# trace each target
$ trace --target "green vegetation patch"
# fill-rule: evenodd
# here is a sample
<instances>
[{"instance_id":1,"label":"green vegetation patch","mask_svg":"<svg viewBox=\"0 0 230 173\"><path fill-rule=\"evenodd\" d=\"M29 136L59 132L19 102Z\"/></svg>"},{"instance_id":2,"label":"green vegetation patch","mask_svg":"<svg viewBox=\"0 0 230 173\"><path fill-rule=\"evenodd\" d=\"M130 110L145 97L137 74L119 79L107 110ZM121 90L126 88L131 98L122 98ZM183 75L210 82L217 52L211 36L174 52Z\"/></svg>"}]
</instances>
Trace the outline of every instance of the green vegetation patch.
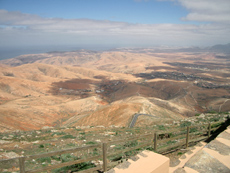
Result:
<instances>
[{"instance_id":1,"label":"green vegetation patch","mask_svg":"<svg viewBox=\"0 0 230 173\"><path fill-rule=\"evenodd\" d=\"M182 155L183 153L182 152L178 152L177 155Z\"/></svg>"},{"instance_id":2,"label":"green vegetation patch","mask_svg":"<svg viewBox=\"0 0 230 173\"><path fill-rule=\"evenodd\" d=\"M75 147L77 145L73 143L68 143L67 146L70 147Z\"/></svg>"},{"instance_id":3,"label":"green vegetation patch","mask_svg":"<svg viewBox=\"0 0 230 173\"><path fill-rule=\"evenodd\" d=\"M78 134L82 135L85 135L85 132L81 132Z\"/></svg>"},{"instance_id":4,"label":"green vegetation patch","mask_svg":"<svg viewBox=\"0 0 230 173\"><path fill-rule=\"evenodd\" d=\"M128 147L134 147L138 145L138 142L136 141L130 141L132 142L128 142L123 146Z\"/></svg>"},{"instance_id":5,"label":"green vegetation patch","mask_svg":"<svg viewBox=\"0 0 230 173\"><path fill-rule=\"evenodd\" d=\"M82 129L74 129L77 131L82 131Z\"/></svg>"},{"instance_id":6,"label":"green vegetation patch","mask_svg":"<svg viewBox=\"0 0 230 173\"><path fill-rule=\"evenodd\" d=\"M220 122L218 123L213 124L212 123L211 128L215 128L220 126L224 123Z\"/></svg>"},{"instance_id":7,"label":"green vegetation patch","mask_svg":"<svg viewBox=\"0 0 230 173\"><path fill-rule=\"evenodd\" d=\"M40 143L39 148L44 148L45 147L42 143L41 145Z\"/></svg>"},{"instance_id":8,"label":"green vegetation patch","mask_svg":"<svg viewBox=\"0 0 230 173\"><path fill-rule=\"evenodd\" d=\"M167 144L168 145L176 143L176 141L174 140L172 141L168 141Z\"/></svg>"},{"instance_id":9,"label":"green vegetation patch","mask_svg":"<svg viewBox=\"0 0 230 173\"><path fill-rule=\"evenodd\" d=\"M163 125L159 125L157 126L159 130L166 130L165 126Z\"/></svg>"},{"instance_id":10,"label":"green vegetation patch","mask_svg":"<svg viewBox=\"0 0 230 173\"><path fill-rule=\"evenodd\" d=\"M220 120L220 117L213 117L209 119L211 123L212 122L216 122Z\"/></svg>"},{"instance_id":11,"label":"green vegetation patch","mask_svg":"<svg viewBox=\"0 0 230 173\"><path fill-rule=\"evenodd\" d=\"M66 135L59 138L66 139L73 139L77 138L71 135Z\"/></svg>"},{"instance_id":12,"label":"green vegetation patch","mask_svg":"<svg viewBox=\"0 0 230 173\"><path fill-rule=\"evenodd\" d=\"M214 110L211 110L206 113L214 114L216 114L218 113Z\"/></svg>"},{"instance_id":13,"label":"green vegetation patch","mask_svg":"<svg viewBox=\"0 0 230 173\"><path fill-rule=\"evenodd\" d=\"M192 123L188 121L185 121L181 123L180 126L181 127L186 127L191 126Z\"/></svg>"},{"instance_id":14,"label":"green vegetation patch","mask_svg":"<svg viewBox=\"0 0 230 173\"><path fill-rule=\"evenodd\" d=\"M89 141L85 143L88 145L93 145L98 143L93 141Z\"/></svg>"},{"instance_id":15,"label":"green vegetation patch","mask_svg":"<svg viewBox=\"0 0 230 173\"><path fill-rule=\"evenodd\" d=\"M64 132L56 132L54 133L50 136L59 135L57 136L62 135L66 135L66 133Z\"/></svg>"},{"instance_id":16,"label":"green vegetation patch","mask_svg":"<svg viewBox=\"0 0 230 173\"><path fill-rule=\"evenodd\" d=\"M44 158L39 158L35 160L39 163L45 163L43 162L47 163L51 163L51 158L49 157L42 157Z\"/></svg>"},{"instance_id":17,"label":"green vegetation patch","mask_svg":"<svg viewBox=\"0 0 230 173\"><path fill-rule=\"evenodd\" d=\"M191 128L190 129L190 133L197 132L199 130L195 127Z\"/></svg>"}]
</instances>

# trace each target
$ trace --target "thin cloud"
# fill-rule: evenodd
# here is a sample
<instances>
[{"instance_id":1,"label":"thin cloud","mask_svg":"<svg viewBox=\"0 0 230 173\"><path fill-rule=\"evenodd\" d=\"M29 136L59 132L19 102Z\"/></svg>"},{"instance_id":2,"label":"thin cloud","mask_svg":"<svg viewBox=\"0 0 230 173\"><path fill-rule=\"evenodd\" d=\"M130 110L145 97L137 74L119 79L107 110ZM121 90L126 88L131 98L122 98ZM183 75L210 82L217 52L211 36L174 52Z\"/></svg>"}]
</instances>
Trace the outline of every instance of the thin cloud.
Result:
<instances>
[{"instance_id":1,"label":"thin cloud","mask_svg":"<svg viewBox=\"0 0 230 173\"><path fill-rule=\"evenodd\" d=\"M178 0L181 4L183 6L189 10L189 14L185 17L182 18L183 20L192 21L214 22L223 23L230 23L230 1L228 0L201 0Z\"/></svg>"},{"instance_id":2,"label":"thin cloud","mask_svg":"<svg viewBox=\"0 0 230 173\"><path fill-rule=\"evenodd\" d=\"M178 3L182 6L186 8L188 11L188 15L184 17L181 18L182 20L187 21L209 22L225 23L230 24L230 1L228 0L156 0L159 1L173 1Z\"/></svg>"},{"instance_id":3,"label":"thin cloud","mask_svg":"<svg viewBox=\"0 0 230 173\"><path fill-rule=\"evenodd\" d=\"M184 24L135 24L123 22L117 22L106 20L76 19L48 18L43 18L36 15L26 14L19 12L11 12L4 10L0 10L0 34L1 40L0 45L11 44L54 44L58 43L69 44L82 44L80 43L89 44L110 44L114 43L122 45L155 45L159 44L170 45L203 45L219 43L225 43L229 42L230 38L229 39L230 28L223 24L204 24L200 25Z\"/></svg>"}]
</instances>

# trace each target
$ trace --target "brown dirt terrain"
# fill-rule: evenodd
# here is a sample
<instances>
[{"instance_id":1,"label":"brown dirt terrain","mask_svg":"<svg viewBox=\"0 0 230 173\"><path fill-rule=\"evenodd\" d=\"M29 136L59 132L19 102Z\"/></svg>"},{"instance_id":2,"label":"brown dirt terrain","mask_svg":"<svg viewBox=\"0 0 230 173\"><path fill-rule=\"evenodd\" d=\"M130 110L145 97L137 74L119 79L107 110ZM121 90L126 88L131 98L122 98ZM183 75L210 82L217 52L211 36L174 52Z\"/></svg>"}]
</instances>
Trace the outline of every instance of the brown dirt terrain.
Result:
<instances>
[{"instance_id":1,"label":"brown dirt terrain","mask_svg":"<svg viewBox=\"0 0 230 173\"><path fill-rule=\"evenodd\" d=\"M229 111L230 103L230 64L223 61L221 63L214 53L193 53L189 52L167 53L155 53L148 49L143 50L129 51L120 50L112 52L98 52L81 50L73 52L57 52L32 55L23 55L12 59L0 61L0 105L0 131L13 130L19 129L26 130L38 129L46 126L79 125L77 126L96 125L111 126L109 125L127 126L135 113L151 114L159 118L144 117L136 124L143 125L149 124L159 121L181 119L186 116L192 116L199 112L216 111Z\"/></svg>"}]
</instances>

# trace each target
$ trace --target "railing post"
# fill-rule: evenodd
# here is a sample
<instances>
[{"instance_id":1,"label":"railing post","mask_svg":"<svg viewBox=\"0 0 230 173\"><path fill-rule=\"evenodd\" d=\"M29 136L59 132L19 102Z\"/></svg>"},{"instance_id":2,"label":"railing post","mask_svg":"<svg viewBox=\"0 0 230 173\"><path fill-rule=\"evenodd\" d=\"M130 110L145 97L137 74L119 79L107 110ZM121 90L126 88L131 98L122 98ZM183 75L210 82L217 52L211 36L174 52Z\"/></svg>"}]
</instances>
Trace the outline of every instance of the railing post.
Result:
<instances>
[{"instance_id":1,"label":"railing post","mask_svg":"<svg viewBox=\"0 0 230 173\"><path fill-rule=\"evenodd\" d=\"M186 142L186 148L188 148L189 139L189 135L190 127L188 125L187 129Z\"/></svg>"},{"instance_id":2,"label":"railing post","mask_svg":"<svg viewBox=\"0 0 230 173\"><path fill-rule=\"evenodd\" d=\"M103 172L107 171L107 143L103 143L102 147L103 155Z\"/></svg>"},{"instance_id":3,"label":"railing post","mask_svg":"<svg viewBox=\"0 0 230 173\"><path fill-rule=\"evenodd\" d=\"M156 153L157 149L157 142L158 134L156 133L154 133L154 150Z\"/></svg>"},{"instance_id":4,"label":"railing post","mask_svg":"<svg viewBox=\"0 0 230 173\"><path fill-rule=\"evenodd\" d=\"M209 123L208 130L208 139L210 137L211 131L211 123Z\"/></svg>"},{"instance_id":5,"label":"railing post","mask_svg":"<svg viewBox=\"0 0 230 173\"><path fill-rule=\"evenodd\" d=\"M19 161L20 173L25 173L25 157L19 157Z\"/></svg>"}]
</instances>

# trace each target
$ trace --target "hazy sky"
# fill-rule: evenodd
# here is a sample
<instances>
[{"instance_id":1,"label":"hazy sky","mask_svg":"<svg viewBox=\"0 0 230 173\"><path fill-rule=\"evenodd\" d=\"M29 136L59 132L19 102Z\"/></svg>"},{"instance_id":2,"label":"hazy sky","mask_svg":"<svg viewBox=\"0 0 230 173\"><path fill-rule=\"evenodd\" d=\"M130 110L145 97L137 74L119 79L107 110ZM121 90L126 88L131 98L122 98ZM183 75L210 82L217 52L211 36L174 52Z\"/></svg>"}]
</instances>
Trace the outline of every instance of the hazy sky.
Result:
<instances>
[{"instance_id":1,"label":"hazy sky","mask_svg":"<svg viewBox=\"0 0 230 173\"><path fill-rule=\"evenodd\" d=\"M0 47L19 47L47 45L48 46L77 45L97 45L102 46L106 45L125 46L136 46L140 47L161 45L176 46L208 46L216 44L225 44L230 42L230 0L0 0Z\"/></svg>"}]
</instances>

